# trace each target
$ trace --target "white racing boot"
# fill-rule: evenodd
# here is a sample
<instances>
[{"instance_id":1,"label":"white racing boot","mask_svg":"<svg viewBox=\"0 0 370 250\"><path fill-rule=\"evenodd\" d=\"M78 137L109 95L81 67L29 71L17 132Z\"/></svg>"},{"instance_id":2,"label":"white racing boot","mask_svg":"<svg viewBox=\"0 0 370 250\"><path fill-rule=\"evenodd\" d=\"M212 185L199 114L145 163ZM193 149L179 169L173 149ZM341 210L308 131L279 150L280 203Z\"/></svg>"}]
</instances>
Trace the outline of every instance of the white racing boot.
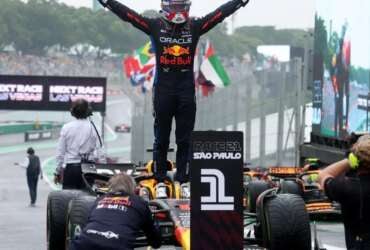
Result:
<instances>
[{"instance_id":1,"label":"white racing boot","mask_svg":"<svg viewBox=\"0 0 370 250\"><path fill-rule=\"evenodd\" d=\"M167 187L164 182L160 182L156 185L155 189L156 191L156 198L159 199L166 199L168 197L167 192Z\"/></svg>"}]
</instances>

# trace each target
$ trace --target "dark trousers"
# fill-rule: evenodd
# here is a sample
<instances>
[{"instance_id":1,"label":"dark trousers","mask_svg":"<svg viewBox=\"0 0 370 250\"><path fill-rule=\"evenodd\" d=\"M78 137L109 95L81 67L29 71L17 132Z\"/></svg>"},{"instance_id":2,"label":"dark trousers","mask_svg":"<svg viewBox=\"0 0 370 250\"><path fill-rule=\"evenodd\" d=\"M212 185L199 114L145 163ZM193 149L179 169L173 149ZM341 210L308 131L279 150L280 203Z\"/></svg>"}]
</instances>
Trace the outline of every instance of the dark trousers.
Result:
<instances>
[{"instance_id":1,"label":"dark trousers","mask_svg":"<svg viewBox=\"0 0 370 250\"><path fill-rule=\"evenodd\" d=\"M74 163L72 164L67 164L65 170L64 168L63 177L63 189L83 189L85 186L85 184L82 178L82 174L81 165L80 163Z\"/></svg>"},{"instance_id":2,"label":"dark trousers","mask_svg":"<svg viewBox=\"0 0 370 250\"><path fill-rule=\"evenodd\" d=\"M120 249L131 250L131 248L125 248L124 246L118 247L114 247L107 245L111 242L108 242L110 241L103 238L100 242L96 240L94 241L91 240L83 235L72 240L72 241L69 246L69 250L115 250Z\"/></svg>"},{"instance_id":3,"label":"dark trousers","mask_svg":"<svg viewBox=\"0 0 370 250\"><path fill-rule=\"evenodd\" d=\"M31 204L35 204L37 197L37 191L38 175L35 175L27 174L27 182L29 190L30 196Z\"/></svg>"},{"instance_id":4,"label":"dark trousers","mask_svg":"<svg viewBox=\"0 0 370 250\"><path fill-rule=\"evenodd\" d=\"M195 91L187 91L182 93L170 94L167 92L162 92L155 88L153 94L154 122L154 131L155 139L153 147L153 159L155 162L154 174L157 181L162 181L166 178L167 166L167 154L169 146L171 129L173 118L175 118L176 126L176 132L175 130L177 148L176 157L176 164L177 170L175 180L181 183L189 181L188 163L190 158L190 144L191 134L194 128L196 110Z\"/></svg>"}]
</instances>

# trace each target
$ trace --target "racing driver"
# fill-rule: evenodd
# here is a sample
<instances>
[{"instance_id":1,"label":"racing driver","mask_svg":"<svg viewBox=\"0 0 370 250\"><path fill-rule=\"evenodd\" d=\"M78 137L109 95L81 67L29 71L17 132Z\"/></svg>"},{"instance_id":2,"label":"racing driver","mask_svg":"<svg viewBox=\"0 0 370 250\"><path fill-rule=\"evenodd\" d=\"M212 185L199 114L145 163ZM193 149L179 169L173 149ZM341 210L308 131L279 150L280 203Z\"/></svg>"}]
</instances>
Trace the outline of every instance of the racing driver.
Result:
<instances>
[{"instance_id":1,"label":"racing driver","mask_svg":"<svg viewBox=\"0 0 370 250\"><path fill-rule=\"evenodd\" d=\"M189 182L190 137L194 127L196 108L194 74L193 70L196 47L200 37L249 2L249 0L231 0L206 16L199 18L189 18L191 0L161 0L161 8L159 18L149 18L141 15L115 0L98 0L101 4L109 9L124 21L128 22L149 36L155 51L156 61L156 75L153 87L154 143L153 147L154 175L158 183L156 187L156 198L163 198L167 196L165 181L167 172L167 154L173 117L176 122L176 142L177 146L176 159L177 172L175 178L175 185L181 185L182 196L189 196Z\"/></svg>"}]
</instances>

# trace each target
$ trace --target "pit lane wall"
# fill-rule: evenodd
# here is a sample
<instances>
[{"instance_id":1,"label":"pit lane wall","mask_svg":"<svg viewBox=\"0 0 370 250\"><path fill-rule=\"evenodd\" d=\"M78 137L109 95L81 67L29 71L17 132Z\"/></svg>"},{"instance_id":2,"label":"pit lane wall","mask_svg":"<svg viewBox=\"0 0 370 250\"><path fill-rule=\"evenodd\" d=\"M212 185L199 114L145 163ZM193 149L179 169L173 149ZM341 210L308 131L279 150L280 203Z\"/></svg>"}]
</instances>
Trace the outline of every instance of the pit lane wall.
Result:
<instances>
[{"instance_id":1,"label":"pit lane wall","mask_svg":"<svg viewBox=\"0 0 370 250\"><path fill-rule=\"evenodd\" d=\"M19 144L30 141L38 141L43 140L54 139L58 137L62 125L60 123L44 122L36 125L37 130L35 127L35 123L30 123L25 122L21 123L6 123L0 124L0 146L7 146L17 144Z\"/></svg>"},{"instance_id":2,"label":"pit lane wall","mask_svg":"<svg viewBox=\"0 0 370 250\"><path fill-rule=\"evenodd\" d=\"M307 89L305 82L307 78L301 59L295 59L288 63L282 64L278 67L256 71L249 65L240 65L233 67L229 73L232 81L231 85L225 88L219 89L207 97L203 97L198 91L197 96L197 110L195 130L242 131L244 135L244 160L255 166L284 165L293 165L299 162L298 151L300 145L308 135L304 133L304 106L311 98L311 93ZM153 123L151 94L149 93L140 100L135 100L132 121L131 159L134 162L144 162L152 159L152 155L145 150L153 147ZM173 129L171 134L170 147L176 148L174 135L175 123L173 123ZM174 160L175 154L169 152L169 158Z\"/></svg>"}]
</instances>

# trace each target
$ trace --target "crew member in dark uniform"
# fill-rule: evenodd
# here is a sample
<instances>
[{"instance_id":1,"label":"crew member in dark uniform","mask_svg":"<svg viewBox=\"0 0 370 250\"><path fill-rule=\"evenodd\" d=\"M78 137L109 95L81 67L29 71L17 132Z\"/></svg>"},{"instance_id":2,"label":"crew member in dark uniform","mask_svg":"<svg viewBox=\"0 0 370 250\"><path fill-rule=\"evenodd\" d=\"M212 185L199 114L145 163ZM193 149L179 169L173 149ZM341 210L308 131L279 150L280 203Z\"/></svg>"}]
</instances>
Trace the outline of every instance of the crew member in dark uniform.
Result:
<instances>
[{"instance_id":1,"label":"crew member in dark uniform","mask_svg":"<svg viewBox=\"0 0 370 250\"><path fill-rule=\"evenodd\" d=\"M28 185L30 197L30 206L34 207L36 202L37 196L37 187L39 175L42 180L42 173L40 161L39 157L36 155L34 149L31 147L27 149L27 153L28 155L24 162L22 164L16 163L15 164L23 167L26 168L27 183Z\"/></svg>"},{"instance_id":2,"label":"crew member in dark uniform","mask_svg":"<svg viewBox=\"0 0 370 250\"><path fill-rule=\"evenodd\" d=\"M147 203L140 197L134 194L134 182L132 178L126 174L122 173L111 178L109 182L110 193L98 198L93 207L88 220L86 227L83 228L81 235L71 242L70 250L129 250L134 248L136 238L142 230L147 238L148 244L155 248L161 247L161 235L159 229L155 224Z\"/></svg>"},{"instance_id":3,"label":"crew member in dark uniform","mask_svg":"<svg viewBox=\"0 0 370 250\"><path fill-rule=\"evenodd\" d=\"M347 249L352 250L370 250L370 135L362 135L352 147L348 158L335 163L322 170L319 175L319 182L324 189L328 197L332 200L337 201L341 204L343 220L345 229L345 236ZM356 176L345 176L345 174L352 170L356 171Z\"/></svg>"},{"instance_id":4,"label":"crew member in dark uniform","mask_svg":"<svg viewBox=\"0 0 370 250\"><path fill-rule=\"evenodd\" d=\"M200 37L249 2L249 0L231 0L206 16L199 18L189 18L190 0L161 0L160 18L149 18L141 15L115 0L99 0L101 4L111 10L124 21L129 22L134 26L150 36L156 59L156 75L153 88L154 130L155 141L153 147L154 172L157 182L157 198L166 196L166 187L163 183L166 178L167 168L167 155L173 117L176 122L176 142L177 146L176 161L177 172L175 178L176 184L181 185L182 192L189 193L189 172L188 165L190 157L190 136L194 128L196 109L194 73L193 69L195 52Z\"/></svg>"}]
</instances>

